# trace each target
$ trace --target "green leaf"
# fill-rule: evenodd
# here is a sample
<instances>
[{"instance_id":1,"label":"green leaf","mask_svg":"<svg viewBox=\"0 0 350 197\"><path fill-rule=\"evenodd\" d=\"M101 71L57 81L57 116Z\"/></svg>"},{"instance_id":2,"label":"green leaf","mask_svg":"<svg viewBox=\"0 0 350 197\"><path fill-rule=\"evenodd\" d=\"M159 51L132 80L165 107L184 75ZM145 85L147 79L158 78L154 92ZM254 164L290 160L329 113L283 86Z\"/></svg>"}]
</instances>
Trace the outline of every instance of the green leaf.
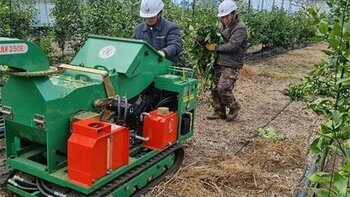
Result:
<instances>
[{"instance_id":1,"label":"green leaf","mask_svg":"<svg viewBox=\"0 0 350 197\"><path fill-rule=\"evenodd\" d=\"M270 140L276 141L280 141L285 139L285 137L283 135L279 134L277 134L274 128L259 128L258 131L259 135L265 138L272 139Z\"/></svg>"},{"instance_id":2,"label":"green leaf","mask_svg":"<svg viewBox=\"0 0 350 197\"><path fill-rule=\"evenodd\" d=\"M349 172L350 172L350 157L347 157L342 167L342 171ZM350 146L350 139L346 141L348 141L347 144L348 142Z\"/></svg>"},{"instance_id":3,"label":"green leaf","mask_svg":"<svg viewBox=\"0 0 350 197\"><path fill-rule=\"evenodd\" d=\"M330 50L320 50L323 52L327 55L332 55L334 52Z\"/></svg>"},{"instance_id":4,"label":"green leaf","mask_svg":"<svg viewBox=\"0 0 350 197\"><path fill-rule=\"evenodd\" d=\"M319 29L320 33L325 34L328 32L328 23L324 21L322 21L319 26Z\"/></svg>"},{"instance_id":5,"label":"green leaf","mask_svg":"<svg viewBox=\"0 0 350 197\"><path fill-rule=\"evenodd\" d=\"M315 188L313 190L315 194L319 197L329 197L329 191L325 189Z\"/></svg>"},{"instance_id":6,"label":"green leaf","mask_svg":"<svg viewBox=\"0 0 350 197\"><path fill-rule=\"evenodd\" d=\"M344 38L346 41L350 42L350 31L348 31L344 33Z\"/></svg>"},{"instance_id":7,"label":"green leaf","mask_svg":"<svg viewBox=\"0 0 350 197\"><path fill-rule=\"evenodd\" d=\"M346 77L346 78L339 79L337 82L338 86L340 84L346 85L349 85L350 83L350 77Z\"/></svg>"},{"instance_id":8,"label":"green leaf","mask_svg":"<svg viewBox=\"0 0 350 197\"><path fill-rule=\"evenodd\" d=\"M339 154L337 153L341 154L341 151L338 146L334 145L330 145L328 146L330 150L334 153Z\"/></svg>"},{"instance_id":9,"label":"green leaf","mask_svg":"<svg viewBox=\"0 0 350 197\"><path fill-rule=\"evenodd\" d=\"M341 26L337 23L333 25L332 35L333 33L335 36L339 36L340 38L342 31L342 30Z\"/></svg>"},{"instance_id":10,"label":"green leaf","mask_svg":"<svg viewBox=\"0 0 350 197\"><path fill-rule=\"evenodd\" d=\"M321 153L322 151L322 149L319 142L320 142L320 138L317 138L311 143L310 148L314 153Z\"/></svg>"},{"instance_id":11,"label":"green leaf","mask_svg":"<svg viewBox=\"0 0 350 197\"><path fill-rule=\"evenodd\" d=\"M342 121L341 118L341 113L340 115L339 111L333 111L332 115L332 119L334 123L333 127L334 126L336 128L340 125Z\"/></svg>"},{"instance_id":12,"label":"green leaf","mask_svg":"<svg viewBox=\"0 0 350 197\"><path fill-rule=\"evenodd\" d=\"M332 123L333 122L330 121L326 122L327 123L321 125L319 130L320 132L318 133L327 134L332 133L333 130Z\"/></svg>"},{"instance_id":13,"label":"green leaf","mask_svg":"<svg viewBox=\"0 0 350 197\"><path fill-rule=\"evenodd\" d=\"M337 191L337 196L341 197L342 196L346 197L348 182L348 178L343 176L338 173L334 173L333 176L333 184L335 187Z\"/></svg>"},{"instance_id":14,"label":"green leaf","mask_svg":"<svg viewBox=\"0 0 350 197\"><path fill-rule=\"evenodd\" d=\"M341 130L342 139L348 139L346 140L350 139L350 125L345 125ZM349 148L350 150L350 145Z\"/></svg>"},{"instance_id":15,"label":"green leaf","mask_svg":"<svg viewBox=\"0 0 350 197\"><path fill-rule=\"evenodd\" d=\"M326 134L324 133L318 133L319 135L326 138L333 139L334 138L334 134L335 133L331 132Z\"/></svg>"},{"instance_id":16,"label":"green leaf","mask_svg":"<svg viewBox=\"0 0 350 197\"><path fill-rule=\"evenodd\" d=\"M338 48L340 43L339 39L334 36L330 36L329 41L330 47L334 48L332 49L337 49Z\"/></svg>"},{"instance_id":17,"label":"green leaf","mask_svg":"<svg viewBox=\"0 0 350 197\"><path fill-rule=\"evenodd\" d=\"M350 149L350 139L344 141L344 146L348 149Z\"/></svg>"},{"instance_id":18,"label":"green leaf","mask_svg":"<svg viewBox=\"0 0 350 197\"><path fill-rule=\"evenodd\" d=\"M330 182L330 177L328 173L322 172L318 172L314 174L310 177L310 179L313 183L326 184Z\"/></svg>"}]
</instances>

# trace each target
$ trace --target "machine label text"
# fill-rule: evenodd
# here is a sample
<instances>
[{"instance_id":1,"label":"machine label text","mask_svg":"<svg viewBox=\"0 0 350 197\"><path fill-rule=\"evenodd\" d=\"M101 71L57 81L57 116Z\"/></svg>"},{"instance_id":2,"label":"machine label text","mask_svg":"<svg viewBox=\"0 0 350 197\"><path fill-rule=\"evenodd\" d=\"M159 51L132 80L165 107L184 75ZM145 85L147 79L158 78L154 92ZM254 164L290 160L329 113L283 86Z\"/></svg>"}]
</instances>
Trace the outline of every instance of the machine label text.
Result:
<instances>
[{"instance_id":1,"label":"machine label text","mask_svg":"<svg viewBox=\"0 0 350 197\"><path fill-rule=\"evenodd\" d=\"M24 43L17 43L15 44L0 44L0 55L18 54L22 54L27 53L28 49L28 45Z\"/></svg>"}]
</instances>

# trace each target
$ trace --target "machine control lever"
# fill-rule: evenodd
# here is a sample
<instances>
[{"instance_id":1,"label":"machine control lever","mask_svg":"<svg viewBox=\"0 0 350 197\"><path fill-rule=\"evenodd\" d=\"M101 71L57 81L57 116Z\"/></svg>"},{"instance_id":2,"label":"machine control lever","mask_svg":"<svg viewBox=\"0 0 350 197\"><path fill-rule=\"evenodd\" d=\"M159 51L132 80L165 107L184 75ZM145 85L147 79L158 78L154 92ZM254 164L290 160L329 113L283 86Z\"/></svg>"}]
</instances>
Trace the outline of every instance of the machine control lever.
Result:
<instances>
[{"instance_id":1,"label":"machine control lever","mask_svg":"<svg viewBox=\"0 0 350 197\"><path fill-rule=\"evenodd\" d=\"M139 140L147 142L148 140L149 142L149 138L148 137L144 137L136 135L134 135L134 138Z\"/></svg>"}]
</instances>

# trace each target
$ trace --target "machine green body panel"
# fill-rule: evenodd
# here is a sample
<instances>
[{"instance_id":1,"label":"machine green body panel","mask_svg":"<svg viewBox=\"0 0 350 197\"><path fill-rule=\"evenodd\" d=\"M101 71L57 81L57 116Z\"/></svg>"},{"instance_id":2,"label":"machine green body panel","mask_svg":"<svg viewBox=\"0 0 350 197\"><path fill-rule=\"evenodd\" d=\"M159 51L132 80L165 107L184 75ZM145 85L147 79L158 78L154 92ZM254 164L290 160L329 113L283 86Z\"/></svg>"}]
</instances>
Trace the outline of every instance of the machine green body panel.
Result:
<instances>
[{"instance_id":1,"label":"machine green body panel","mask_svg":"<svg viewBox=\"0 0 350 197\"><path fill-rule=\"evenodd\" d=\"M5 65L11 68L19 69L25 71L31 72L45 70L49 69L50 64L49 60L41 48L34 44L33 43L17 39L6 38L0 37L0 65Z\"/></svg>"},{"instance_id":2,"label":"machine green body panel","mask_svg":"<svg viewBox=\"0 0 350 197\"><path fill-rule=\"evenodd\" d=\"M30 193L24 190L22 190L9 184L7 184L7 188L8 190L21 196L22 197L34 197L39 196L39 192L37 191Z\"/></svg>"},{"instance_id":3,"label":"machine green body panel","mask_svg":"<svg viewBox=\"0 0 350 197\"><path fill-rule=\"evenodd\" d=\"M16 139L24 141L28 141L45 146L48 151L46 152L47 164L47 171L52 172L59 168L59 162L62 162L58 159L57 152L66 153L66 143L61 143L67 141L70 129L69 126L70 118L80 110L91 110L93 107L92 102L97 99L105 97L105 92L101 82L85 82L81 80L73 80L67 76L54 76L52 77L30 78L10 77L3 89L2 100L3 106L10 106L13 113L11 118L5 118L6 153L7 157L19 156L18 152L22 147L16 144ZM40 116L44 118L44 127L35 123L36 116ZM76 102L82 99L90 101L91 102Z\"/></svg>"},{"instance_id":4,"label":"machine green body panel","mask_svg":"<svg viewBox=\"0 0 350 197\"><path fill-rule=\"evenodd\" d=\"M178 109L177 113L180 118L189 111L194 115L194 111L197 106L198 81L196 79L192 78L180 77L182 76L171 74L159 75L155 80L155 87L159 89L178 93ZM193 126L190 131L190 132L185 134L181 134L180 130L182 122L179 122L178 139L179 141L183 141L187 139L193 135ZM195 123L192 117L192 125Z\"/></svg>"}]
</instances>

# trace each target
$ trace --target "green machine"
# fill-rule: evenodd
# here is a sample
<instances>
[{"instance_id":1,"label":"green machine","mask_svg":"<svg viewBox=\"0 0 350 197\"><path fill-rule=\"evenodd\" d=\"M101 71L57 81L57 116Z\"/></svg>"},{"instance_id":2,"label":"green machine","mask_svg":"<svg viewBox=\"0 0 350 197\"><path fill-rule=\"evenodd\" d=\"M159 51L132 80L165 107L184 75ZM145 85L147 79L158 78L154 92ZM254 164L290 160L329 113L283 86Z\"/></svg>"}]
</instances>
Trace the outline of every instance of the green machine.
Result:
<instances>
[{"instance_id":1,"label":"green machine","mask_svg":"<svg viewBox=\"0 0 350 197\"><path fill-rule=\"evenodd\" d=\"M12 171L5 184L8 190L21 196L139 196L155 185L167 175L179 168L184 156L184 149L181 143L193 135L194 114L197 103L197 82L191 69L175 67L173 63L162 57L149 45L144 41L97 36L90 36L85 44L70 64L63 64L52 67L46 55L38 46L30 42L18 39L0 38L0 58L1 72L8 75L8 80L2 90L2 112L4 117L5 127L6 164Z\"/></svg>"}]
</instances>

